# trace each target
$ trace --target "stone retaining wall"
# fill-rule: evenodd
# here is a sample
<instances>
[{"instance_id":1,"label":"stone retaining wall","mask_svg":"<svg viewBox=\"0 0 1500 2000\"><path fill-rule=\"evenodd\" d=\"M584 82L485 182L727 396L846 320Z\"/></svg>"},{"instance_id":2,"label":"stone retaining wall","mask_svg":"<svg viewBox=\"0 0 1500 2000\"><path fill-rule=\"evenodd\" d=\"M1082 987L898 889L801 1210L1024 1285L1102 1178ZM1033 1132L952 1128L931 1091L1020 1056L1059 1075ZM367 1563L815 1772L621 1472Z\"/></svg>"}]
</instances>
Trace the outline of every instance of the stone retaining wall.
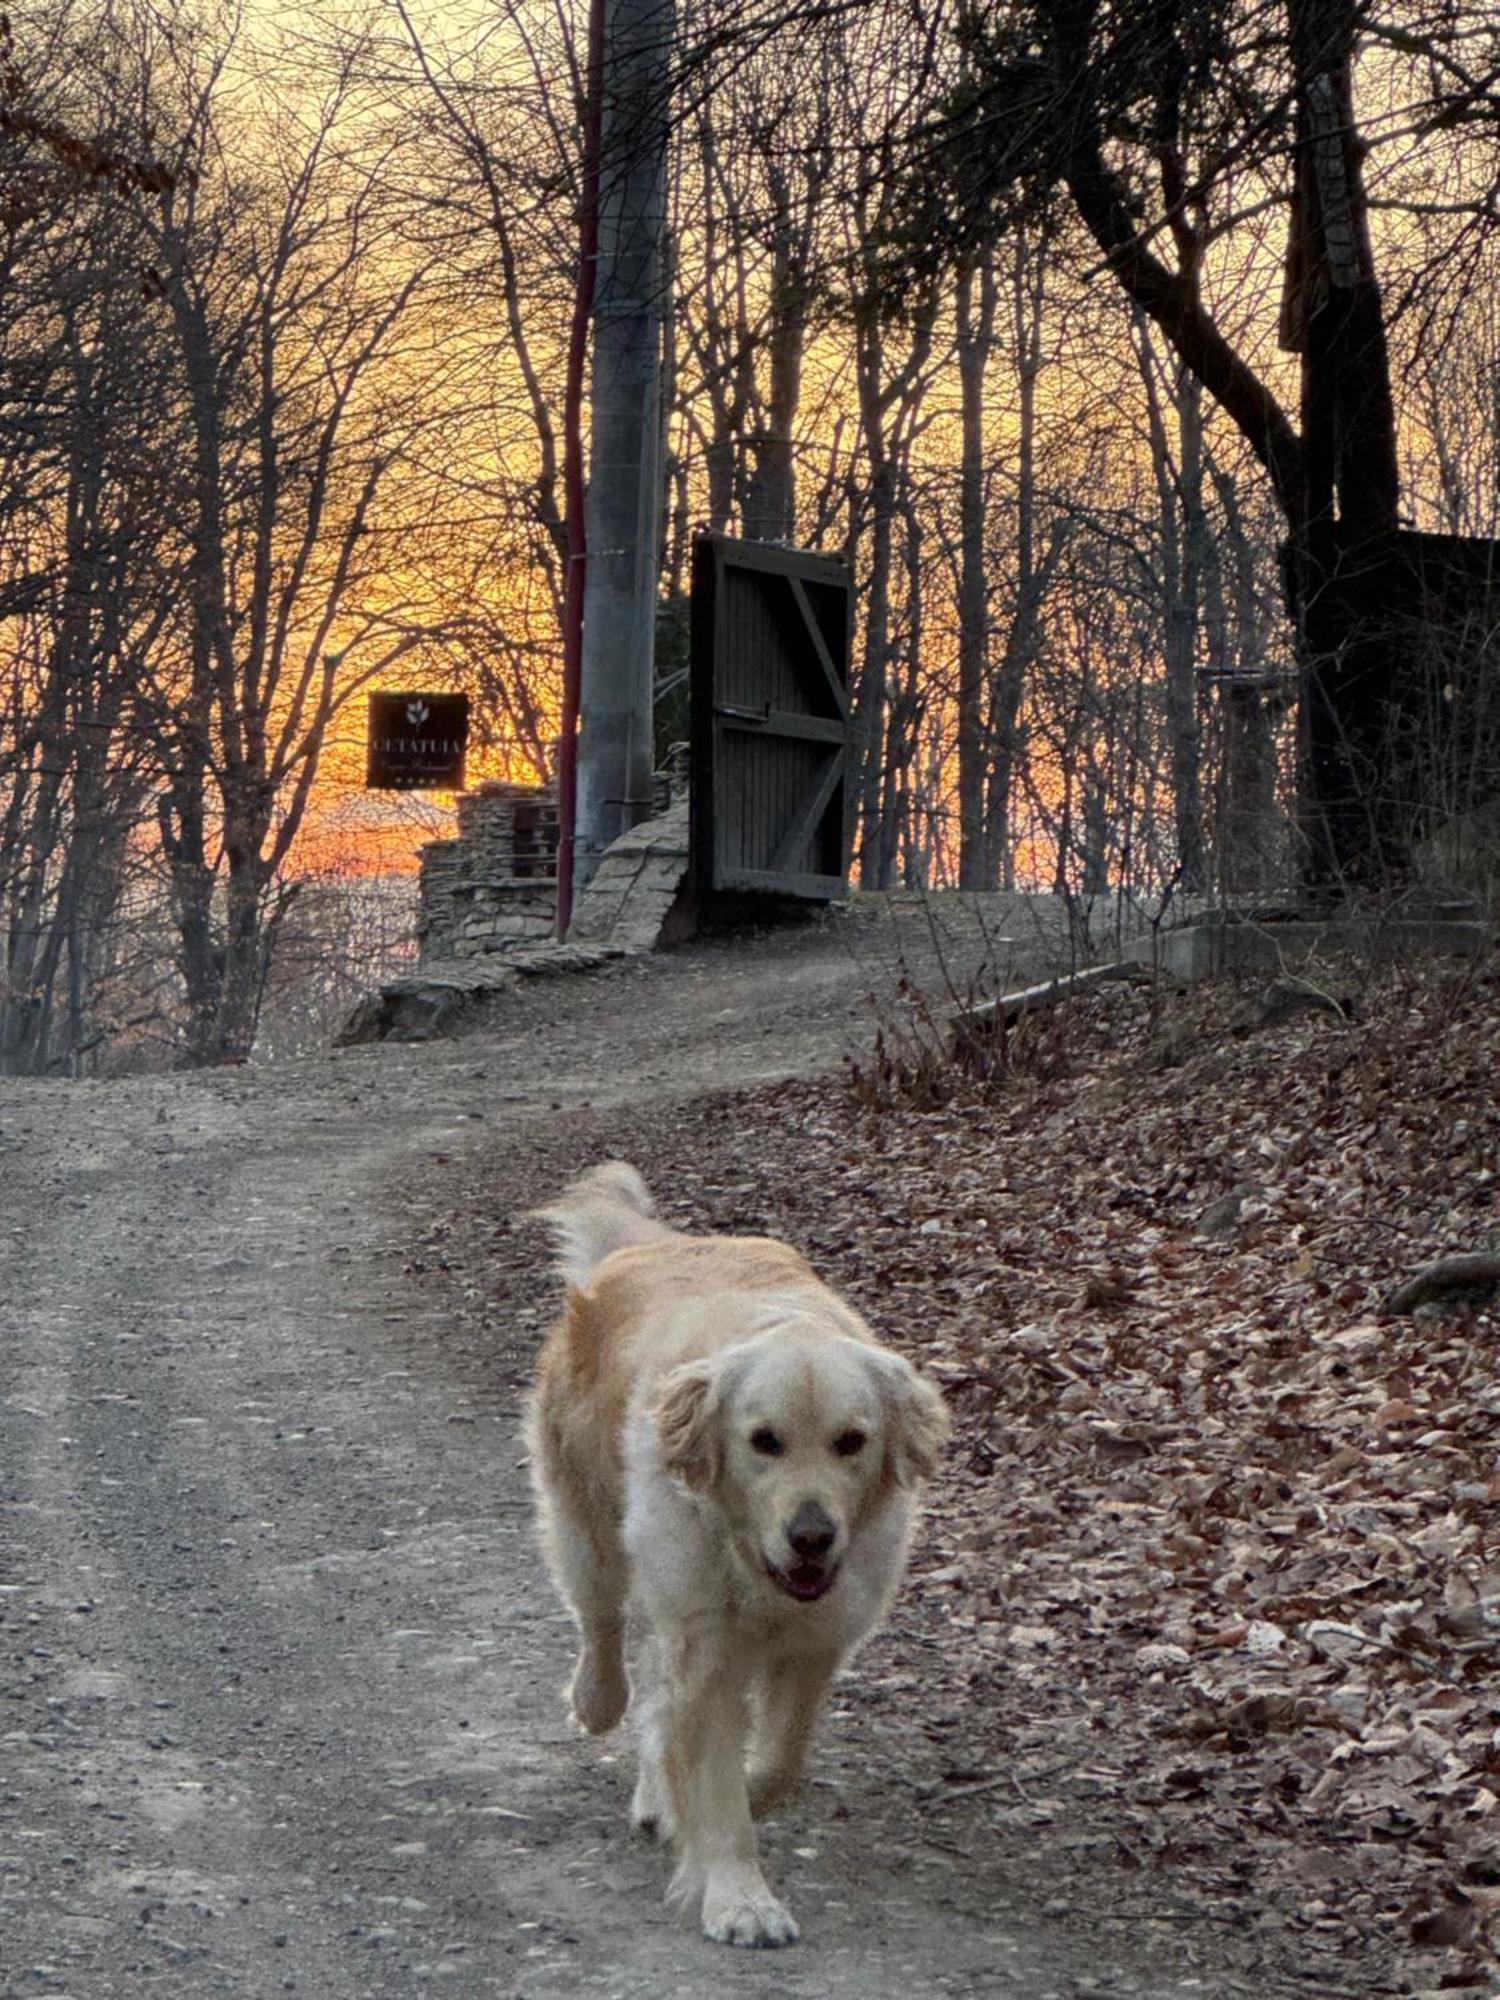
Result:
<instances>
[{"instance_id":1,"label":"stone retaining wall","mask_svg":"<svg viewBox=\"0 0 1500 2000\"><path fill-rule=\"evenodd\" d=\"M591 881L579 896L568 935L569 943L583 946L608 944L630 951L649 951L661 942L675 942L668 929L687 875L689 826L686 798L621 836L605 852Z\"/></svg>"},{"instance_id":2,"label":"stone retaining wall","mask_svg":"<svg viewBox=\"0 0 1500 2000\"><path fill-rule=\"evenodd\" d=\"M557 799L553 790L492 780L459 797L457 837L424 845L420 856L419 949L421 963L467 958L549 940L556 924Z\"/></svg>"},{"instance_id":3,"label":"stone retaining wall","mask_svg":"<svg viewBox=\"0 0 1500 2000\"><path fill-rule=\"evenodd\" d=\"M420 856L419 963L424 968L547 944L554 939L556 912L557 801L554 790L495 781L459 796L457 836L425 845ZM585 950L607 946L629 951L653 949L672 918L687 871L688 813L684 769L670 762L667 770L656 775L657 815L614 842L576 903L568 942Z\"/></svg>"}]
</instances>

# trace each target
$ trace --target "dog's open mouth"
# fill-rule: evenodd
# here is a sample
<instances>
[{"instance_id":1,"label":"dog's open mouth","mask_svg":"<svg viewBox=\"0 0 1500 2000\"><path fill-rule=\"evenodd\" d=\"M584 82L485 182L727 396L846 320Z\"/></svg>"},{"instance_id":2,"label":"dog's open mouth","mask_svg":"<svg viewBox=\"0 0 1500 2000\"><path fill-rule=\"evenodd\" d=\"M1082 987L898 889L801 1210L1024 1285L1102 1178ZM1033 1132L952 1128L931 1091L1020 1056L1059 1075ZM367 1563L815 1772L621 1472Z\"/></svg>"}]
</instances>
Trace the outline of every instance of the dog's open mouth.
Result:
<instances>
[{"instance_id":1,"label":"dog's open mouth","mask_svg":"<svg viewBox=\"0 0 1500 2000\"><path fill-rule=\"evenodd\" d=\"M784 1592L800 1602L811 1602L820 1598L832 1587L837 1575L837 1568L814 1560L792 1564L782 1570L767 1564L768 1572L772 1579Z\"/></svg>"}]
</instances>

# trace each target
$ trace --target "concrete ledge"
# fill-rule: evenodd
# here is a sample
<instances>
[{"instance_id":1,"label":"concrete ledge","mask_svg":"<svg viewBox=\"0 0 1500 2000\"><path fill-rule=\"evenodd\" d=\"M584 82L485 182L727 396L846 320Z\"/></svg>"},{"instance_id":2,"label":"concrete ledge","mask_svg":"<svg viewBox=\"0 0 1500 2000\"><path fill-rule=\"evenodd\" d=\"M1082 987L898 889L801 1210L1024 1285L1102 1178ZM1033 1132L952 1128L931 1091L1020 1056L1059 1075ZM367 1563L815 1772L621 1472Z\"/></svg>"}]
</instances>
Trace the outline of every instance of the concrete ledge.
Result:
<instances>
[{"instance_id":1,"label":"concrete ledge","mask_svg":"<svg viewBox=\"0 0 1500 2000\"><path fill-rule=\"evenodd\" d=\"M1439 905L1434 911L1367 918L1308 919L1289 907L1247 913L1218 911L1192 922L1135 937L1123 945L1120 958L1004 995L950 1016L949 1027L957 1042L980 1036L1010 1021L1114 981L1163 976L1187 984L1221 974L1285 972L1330 954L1361 957L1375 964L1421 955L1479 956L1496 945L1495 928L1467 915L1445 914Z\"/></svg>"},{"instance_id":2,"label":"concrete ledge","mask_svg":"<svg viewBox=\"0 0 1500 2000\"><path fill-rule=\"evenodd\" d=\"M1479 956L1495 942L1491 927L1474 920L1414 916L1388 918L1233 920L1194 923L1137 938L1124 945L1124 959L1188 982L1222 973L1274 971L1330 954L1359 957L1383 964L1419 955Z\"/></svg>"}]
</instances>

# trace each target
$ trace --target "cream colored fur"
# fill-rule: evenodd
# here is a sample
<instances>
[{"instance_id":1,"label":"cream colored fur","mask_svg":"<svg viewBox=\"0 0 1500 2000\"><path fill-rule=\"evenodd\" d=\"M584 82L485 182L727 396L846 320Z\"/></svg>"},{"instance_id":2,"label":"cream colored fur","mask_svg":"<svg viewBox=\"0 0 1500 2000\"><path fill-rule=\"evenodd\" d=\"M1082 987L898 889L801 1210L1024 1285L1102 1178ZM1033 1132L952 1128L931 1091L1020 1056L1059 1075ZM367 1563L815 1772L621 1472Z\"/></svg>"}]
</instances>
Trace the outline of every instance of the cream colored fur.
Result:
<instances>
[{"instance_id":1,"label":"cream colored fur","mask_svg":"<svg viewBox=\"0 0 1500 2000\"><path fill-rule=\"evenodd\" d=\"M672 1894L697 1908L709 1937L746 1946L791 1943L796 1924L765 1883L751 1819L797 1784L818 1710L833 1674L885 1615L904 1568L917 1482L932 1472L947 1426L941 1398L904 1360L880 1346L861 1317L818 1279L797 1251L768 1238L688 1237L660 1222L638 1172L614 1161L585 1174L547 1208L568 1289L561 1318L543 1346L530 1418L532 1467L545 1548L554 1577L578 1624L581 1644L570 1692L574 1716L592 1734L615 1728L631 1702L624 1647L627 1609L647 1626L655 1670L635 1708L640 1770L632 1811L637 1825L675 1840L680 1858Z\"/></svg>"}]
</instances>

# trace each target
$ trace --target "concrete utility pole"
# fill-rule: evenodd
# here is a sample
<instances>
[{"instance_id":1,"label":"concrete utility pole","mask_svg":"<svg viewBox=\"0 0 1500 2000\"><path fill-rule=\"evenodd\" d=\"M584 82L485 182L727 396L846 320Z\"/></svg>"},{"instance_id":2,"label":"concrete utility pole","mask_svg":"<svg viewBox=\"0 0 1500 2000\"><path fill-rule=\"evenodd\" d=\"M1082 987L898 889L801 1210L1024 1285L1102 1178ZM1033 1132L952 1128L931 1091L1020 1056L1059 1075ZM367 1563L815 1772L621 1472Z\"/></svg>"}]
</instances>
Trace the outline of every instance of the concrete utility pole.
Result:
<instances>
[{"instance_id":1,"label":"concrete utility pole","mask_svg":"<svg viewBox=\"0 0 1500 2000\"><path fill-rule=\"evenodd\" d=\"M585 885L607 845L649 813L655 620L660 545L662 328L666 304L664 177L674 20L673 0L605 0L597 277L594 298L590 480L586 513L587 555L577 784L576 881Z\"/></svg>"}]
</instances>

